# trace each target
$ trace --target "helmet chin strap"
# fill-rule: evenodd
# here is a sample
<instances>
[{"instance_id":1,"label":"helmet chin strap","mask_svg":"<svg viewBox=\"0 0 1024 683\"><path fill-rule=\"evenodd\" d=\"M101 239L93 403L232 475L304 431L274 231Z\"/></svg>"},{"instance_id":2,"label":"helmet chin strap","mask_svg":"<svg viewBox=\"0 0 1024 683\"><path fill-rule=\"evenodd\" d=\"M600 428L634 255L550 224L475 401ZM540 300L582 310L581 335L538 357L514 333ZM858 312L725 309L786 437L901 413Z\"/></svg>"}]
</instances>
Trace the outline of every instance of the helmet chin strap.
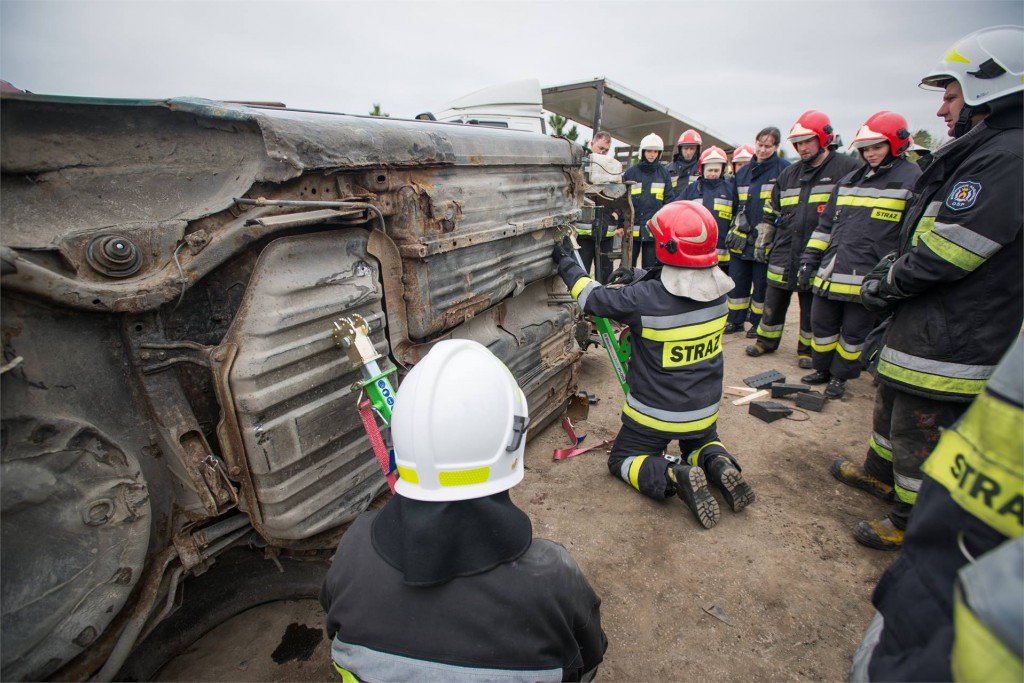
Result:
<instances>
[{"instance_id":1,"label":"helmet chin strap","mask_svg":"<svg viewBox=\"0 0 1024 683\"><path fill-rule=\"evenodd\" d=\"M953 138L959 138L966 134L973 126L971 119L977 112L977 108L965 104L953 128Z\"/></svg>"}]
</instances>

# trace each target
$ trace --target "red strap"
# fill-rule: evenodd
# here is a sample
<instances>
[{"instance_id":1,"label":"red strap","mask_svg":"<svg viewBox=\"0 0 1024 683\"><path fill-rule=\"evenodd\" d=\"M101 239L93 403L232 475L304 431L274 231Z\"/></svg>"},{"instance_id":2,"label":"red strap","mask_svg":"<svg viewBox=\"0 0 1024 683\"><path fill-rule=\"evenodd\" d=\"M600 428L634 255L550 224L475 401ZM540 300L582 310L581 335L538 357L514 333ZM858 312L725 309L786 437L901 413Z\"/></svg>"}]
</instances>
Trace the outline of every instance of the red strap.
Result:
<instances>
[{"instance_id":1,"label":"red strap","mask_svg":"<svg viewBox=\"0 0 1024 683\"><path fill-rule=\"evenodd\" d=\"M593 450L606 448L614 442L613 438L602 443L582 448L575 448L582 442L585 437L578 437L572 424L569 418L565 417L562 422L562 426L573 443L574 447L562 449L556 449L553 454L553 460L560 460L576 456Z\"/></svg>"},{"instance_id":2,"label":"red strap","mask_svg":"<svg viewBox=\"0 0 1024 683\"><path fill-rule=\"evenodd\" d=\"M358 405L358 412L361 419L379 465L388 482L391 492L395 491L396 474L390 471L390 460L377 424L375 416L371 408L372 404L368 399L364 398Z\"/></svg>"}]
</instances>

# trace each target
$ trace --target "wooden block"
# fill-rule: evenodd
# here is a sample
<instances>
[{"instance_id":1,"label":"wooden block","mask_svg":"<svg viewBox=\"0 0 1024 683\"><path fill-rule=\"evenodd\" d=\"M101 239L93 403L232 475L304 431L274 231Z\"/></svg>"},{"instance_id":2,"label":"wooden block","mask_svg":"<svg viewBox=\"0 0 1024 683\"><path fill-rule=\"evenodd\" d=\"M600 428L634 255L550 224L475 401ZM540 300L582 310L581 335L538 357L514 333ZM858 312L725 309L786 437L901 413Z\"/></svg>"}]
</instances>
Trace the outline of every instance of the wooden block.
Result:
<instances>
[{"instance_id":1,"label":"wooden block","mask_svg":"<svg viewBox=\"0 0 1024 683\"><path fill-rule=\"evenodd\" d=\"M770 395L770 391L762 389L738 399L732 401L732 405L744 405L762 398L766 398Z\"/></svg>"},{"instance_id":2,"label":"wooden block","mask_svg":"<svg viewBox=\"0 0 1024 683\"><path fill-rule=\"evenodd\" d=\"M730 396L745 396L753 393L758 390L748 387L726 386L723 393Z\"/></svg>"}]
</instances>

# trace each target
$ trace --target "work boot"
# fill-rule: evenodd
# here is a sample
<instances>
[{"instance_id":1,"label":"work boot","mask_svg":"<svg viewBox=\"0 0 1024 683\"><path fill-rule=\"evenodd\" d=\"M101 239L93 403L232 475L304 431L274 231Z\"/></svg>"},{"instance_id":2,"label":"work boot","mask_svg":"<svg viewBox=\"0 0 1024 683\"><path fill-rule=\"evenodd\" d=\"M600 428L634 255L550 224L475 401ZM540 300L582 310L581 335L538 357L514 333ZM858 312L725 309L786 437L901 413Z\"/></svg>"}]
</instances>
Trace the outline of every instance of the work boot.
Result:
<instances>
[{"instance_id":1,"label":"work boot","mask_svg":"<svg viewBox=\"0 0 1024 683\"><path fill-rule=\"evenodd\" d=\"M799 356L798 361L798 367L802 369L812 369L813 365L811 357L807 356Z\"/></svg>"},{"instance_id":2,"label":"work boot","mask_svg":"<svg viewBox=\"0 0 1024 683\"><path fill-rule=\"evenodd\" d=\"M875 549L888 551L901 549L906 531L896 528L888 516L879 520L867 521L861 521L854 527L853 534L855 540L864 545Z\"/></svg>"},{"instance_id":3,"label":"work boot","mask_svg":"<svg viewBox=\"0 0 1024 683\"><path fill-rule=\"evenodd\" d=\"M835 459L830 467L830 472L841 482L855 488L863 490L878 498L890 503L895 502L895 494L893 486L869 474L861 467L843 459Z\"/></svg>"},{"instance_id":4,"label":"work boot","mask_svg":"<svg viewBox=\"0 0 1024 683\"><path fill-rule=\"evenodd\" d=\"M829 380L828 385L824 391L825 397L831 399L839 399L844 395L848 381L834 377Z\"/></svg>"},{"instance_id":5,"label":"work boot","mask_svg":"<svg viewBox=\"0 0 1024 683\"><path fill-rule=\"evenodd\" d=\"M757 325L753 325L746 333L746 338L755 339L757 338Z\"/></svg>"},{"instance_id":6,"label":"work boot","mask_svg":"<svg viewBox=\"0 0 1024 683\"><path fill-rule=\"evenodd\" d=\"M743 330L743 325L740 323L727 323L724 329L724 334L732 334Z\"/></svg>"},{"instance_id":7,"label":"work boot","mask_svg":"<svg viewBox=\"0 0 1024 683\"><path fill-rule=\"evenodd\" d=\"M831 377L830 373L826 371L816 371L812 373L801 377L800 381L805 384L812 385L819 385L828 383Z\"/></svg>"},{"instance_id":8,"label":"work boot","mask_svg":"<svg viewBox=\"0 0 1024 683\"><path fill-rule=\"evenodd\" d=\"M754 502L755 495L751 487L745 481L741 473L726 456L716 456L708 466L708 476L713 484L720 488L727 503L734 512L738 512Z\"/></svg>"},{"instance_id":9,"label":"work boot","mask_svg":"<svg viewBox=\"0 0 1024 683\"><path fill-rule=\"evenodd\" d=\"M720 510L718 504L708 488L705 473L701 468L684 465L673 465L668 471L669 479L675 484L677 495L686 503L702 526L709 529L716 525L720 517Z\"/></svg>"},{"instance_id":10,"label":"work boot","mask_svg":"<svg viewBox=\"0 0 1024 683\"><path fill-rule=\"evenodd\" d=\"M774 349L768 349L759 343L755 343L754 345L748 346L744 349L747 355L753 357L757 357L774 352Z\"/></svg>"}]
</instances>

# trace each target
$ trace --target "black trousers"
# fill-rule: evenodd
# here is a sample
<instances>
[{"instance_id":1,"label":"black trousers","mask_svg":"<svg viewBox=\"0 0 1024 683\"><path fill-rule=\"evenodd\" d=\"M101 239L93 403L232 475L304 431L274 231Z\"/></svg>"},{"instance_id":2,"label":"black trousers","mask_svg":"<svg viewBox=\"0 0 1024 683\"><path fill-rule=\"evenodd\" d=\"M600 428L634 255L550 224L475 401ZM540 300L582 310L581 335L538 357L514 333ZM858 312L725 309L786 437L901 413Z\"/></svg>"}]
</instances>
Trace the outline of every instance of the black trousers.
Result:
<instances>
[{"instance_id":1,"label":"black trousers","mask_svg":"<svg viewBox=\"0 0 1024 683\"><path fill-rule=\"evenodd\" d=\"M589 274L594 264L598 244L591 236L581 235L578 238L580 256L585 270ZM599 243L602 251L600 258L600 278L595 271L595 278L602 284L607 284L609 278L612 270L612 264L611 259L607 256L607 252L611 245L613 238L607 237Z\"/></svg>"},{"instance_id":2,"label":"black trousers","mask_svg":"<svg viewBox=\"0 0 1024 683\"><path fill-rule=\"evenodd\" d=\"M894 486L897 498L889 517L897 528L906 529L923 477L921 466L937 444L942 430L952 425L971 404L935 400L899 391L879 382L873 410L873 428L864 468L870 475Z\"/></svg>"},{"instance_id":3,"label":"black trousers","mask_svg":"<svg viewBox=\"0 0 1024 683\"><path fill-rule=\"evenodd\" d=\"M757 329L758 343L767 349L774 350L779 347L789 306L793 292L784 288L777 287L769 283L766 294L763 315ZM797 292L800 308L800 329L797 348L799 356L810 357L812 336L811 325L811 313L813 294L808 292Z\"/></svg>"},{"instance_id":4,"label":"black trousers","mask_svg":"<svg viewBox=\"0 0 1024 683\"><path fill-rule=\"evenodd\" d=\"M837 378L845 380L857 378L862 370L860 358L866 337L876 325L876 316L857 302L836 300L814 295L811 316L813 366L815 370L826 372Z\"/></svg>"},{"instance_id":5,"label":"black trousers","mask_svg":"<svg viewBox=\"0 0 1024 683\"><path fill-rule=\"evenodd\" d=\"M641 242L634 237L631 261L632 267L637 267L638 258L642 252L642 268L649 269L657 264L656 251L655 243L652 241L645 241Z\"/></svg>"},{"instance_id":6,"label":"black trousers","mask_svg":"<svg viewBox=\"0 0 1024 683\"><path fill-rule=\"evenodd\" d=\"M675 489L667 477L667 471L674 462L662 457L662 453L675 437L667 433L662 436L656 436L649 432L636 429L624 422L617 436L608 459L609 471L645 495L660 501L675 494ZM681 454L688 464L707 470L707 465L714 456L723 455L730 459L739 470L739 464L726 450L718 437L716 424L699 433L678 439Z\"/></svg>"},{"instance_id":7,"label":"black trousers","mask_svg":"<svg viewBox=\"0 0 1024 683\"><path fill-rule=\"evenodd\" d=\"M767 286L767 264L742 258L734 253L729 261L728 272L736 287L728 294L728 323L739 325L749 321L755 330L761 321L764 305Z\"/></svg>"}]
</instances>

